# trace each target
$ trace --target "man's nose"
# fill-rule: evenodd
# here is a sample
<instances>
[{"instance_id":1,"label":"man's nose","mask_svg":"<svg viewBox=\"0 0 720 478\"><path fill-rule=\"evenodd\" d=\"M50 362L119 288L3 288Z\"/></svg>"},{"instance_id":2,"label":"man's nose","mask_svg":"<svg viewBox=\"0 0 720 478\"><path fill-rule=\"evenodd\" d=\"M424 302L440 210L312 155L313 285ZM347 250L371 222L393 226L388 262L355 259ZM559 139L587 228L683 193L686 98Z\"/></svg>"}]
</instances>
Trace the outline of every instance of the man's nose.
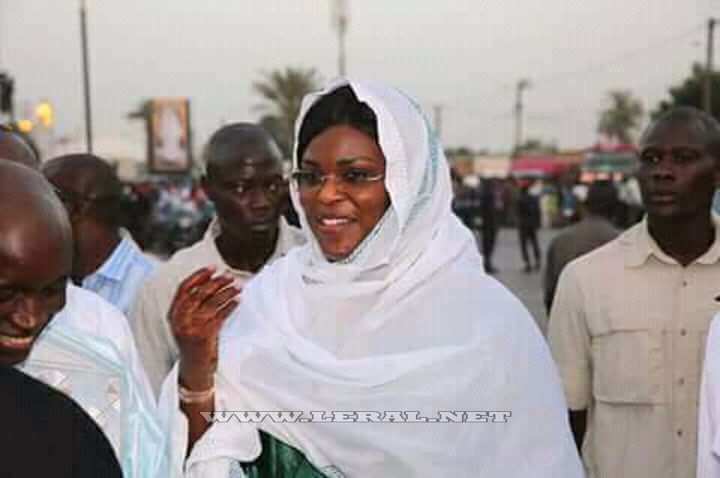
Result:
<instances>
[{"instance_id":1,"label":"man's nose","mask_svg":"<svg viewBox=\"0 0 720 478\"><path fill-rule=\"evenodd\" d=\"M652 179L658 181L662 181L674 179L674 173L672 169L665 162L661 162L652 170L651 175Z\"/></svg>"},{"instance_id":2,"label":"man's nose","mask_svg":"<svg viewBox=\"0 0 720 478\"><path fill-rule=\"evenodd\" d=\"M250 199L250 206L255 209L261 209L269 207L273 204L269 196L271 193L263 188L257 188L251 192L252 195Z\"/></svg>"}]
</instances>

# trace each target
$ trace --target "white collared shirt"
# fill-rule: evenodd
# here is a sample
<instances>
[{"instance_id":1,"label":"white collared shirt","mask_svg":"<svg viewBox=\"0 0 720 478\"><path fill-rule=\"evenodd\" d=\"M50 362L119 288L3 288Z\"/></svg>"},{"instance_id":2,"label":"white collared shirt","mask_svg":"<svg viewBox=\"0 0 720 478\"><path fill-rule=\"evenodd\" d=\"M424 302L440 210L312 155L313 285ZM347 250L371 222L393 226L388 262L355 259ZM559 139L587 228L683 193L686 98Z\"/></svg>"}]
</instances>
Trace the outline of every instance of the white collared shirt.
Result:
<instances>
[{"instance_id":1,"label":"white collared shirt","mask_svg":"<svg viewBox=\"0 0 720 478\"><path fill-rule=\"evenodd\" d=\"M695 475L697 417L703 349L711 318L720 310L720 304L715 300L720 282L720 227L715 216L716 239L708 251L685 268L663 252L651 236L644 221L601 248L570 263L561 274L549 321L549 342L562 377L569 408L573 410L587 410L587 431L583 445L583 457L590 477L690 477Z\"/></svg>"},{"instance_id":2,"label":"white collared shirt","mask_svg":"<svg viewBox=\"0 0 720 478\"><path fill-rule=\"evenodd\" d=\"M255 275L249 272L230 268L224 261L216 247L215 240L220 231L216 218L210 225L207 232L199 242L174 254L169 261L160 265L147 281L139 294L130 314L130 323L137 342L139 352L152 386L157 396L164 380L178 356L178 350L167 319L167 315L178 287L183 280L196 271L204 267L215 266L218 271L227 271L234 275L240 287ZM267 264L284 255L292 248L306 242L301 230L288 225L281 217L277 245Z\"/></svg>"},{"instance_id":3,"label":"white collared shirt","mask_svg":"<svg viewBox=\"0 0 720 478\"><path fill-rule=\"evenodd\" d=\"M35 343L29 357L17 368L70 396L92 417L111 442L123 470L123 475L129 478L167 476L167 438L163 435L157 420L156 403L136 349L132 334L124 316L118 309L94 293L69 284L67 288L66 305L51 321Z\"/></svg>"},{"instance_id":4,"label":"white collared shirt","mask_svg":"<svg viewBox=\"0 0 720 478\"><path fill-rule=\"evenodd\" d=\"M702 376L698 431L698 451L697 478L715 478L720 476L720 435L717 430L720 419L720 313L713 319L708 335Z\"/></svg>"}]
</instances>

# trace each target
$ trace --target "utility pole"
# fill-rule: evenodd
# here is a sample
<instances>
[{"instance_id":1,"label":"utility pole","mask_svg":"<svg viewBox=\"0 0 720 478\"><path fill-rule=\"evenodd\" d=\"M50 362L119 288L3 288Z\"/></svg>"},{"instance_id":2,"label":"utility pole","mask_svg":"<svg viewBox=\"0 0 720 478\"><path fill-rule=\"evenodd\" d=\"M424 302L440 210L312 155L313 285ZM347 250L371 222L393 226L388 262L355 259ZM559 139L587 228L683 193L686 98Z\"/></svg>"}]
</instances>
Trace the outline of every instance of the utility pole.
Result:
<instances>
[{"instance_id":1,"label":"utility pole","mask_svg":"<svg viewBox=\"0 0 720 478\"><path fill-rule=\"evenodd\" d=\"M92 155L93 149L92 115L89 70L88 45L86 19L86 9L85 0L80 0L80 14L81 40L83 67L84 100L85 104L85 120L86 138L87 150Z\"/></svg>"},{"instance_id":2,"label":"utility pole","mask_svg":"<svg viewBox=\"0 0 720 478\"><path fill-rule=\"evenodd\" d=\"M438 139L442 139L442 118L444 106L440 104L433 105L434 117L434 128Z\"/></svg>"},{"instance_id":3,"label":"utility pole","mask_svg":"<svg viewBox=\"0 0 720 478\"><path fill-rule=\"evenodd\" d=\"M523 120L523 101L522 96L524 90L530 87L530 81L527 79L520 79L517 84L516 89L515 116L515 150L517 151L521 145L523 140L522 122Z\"/></svg>"},{"instance_id":4,"label":"utility pole","mask_svg":"<svg viewBox=\"0 0 720 478\"><path fill-rule=\"evenodd\" d=\"M712 84L713 62L713 54L714 32L716 22L716 18L709 18L708 23L707 52L707 60L704 81L704 110L708 113L712 115Z\"/></svg>"},{"instance_id":5,"label":"utility pole","mask_svg":"<svg viewBox=\"0 0 720 478\"><path fill-rule=\"evenodd\" d=\"M338 35L338 73L340 77L346 77L346 58L345 37L347 30L349 20L346 0L333 0L333 23Z\"/></svg>"},{"instance_id":6,"label":"utility pole","mask_svg":"<svg viewBox=\"0 0 720 478\"><path fill-rule=\"evenodd\" d=\"M707 59L704 82L704 110L708 113L712 115L712 83L713 61L713 54L714 32L716 22L716 18L710 18L708 21L707 52Z\"/></svg>"}]
</instances>

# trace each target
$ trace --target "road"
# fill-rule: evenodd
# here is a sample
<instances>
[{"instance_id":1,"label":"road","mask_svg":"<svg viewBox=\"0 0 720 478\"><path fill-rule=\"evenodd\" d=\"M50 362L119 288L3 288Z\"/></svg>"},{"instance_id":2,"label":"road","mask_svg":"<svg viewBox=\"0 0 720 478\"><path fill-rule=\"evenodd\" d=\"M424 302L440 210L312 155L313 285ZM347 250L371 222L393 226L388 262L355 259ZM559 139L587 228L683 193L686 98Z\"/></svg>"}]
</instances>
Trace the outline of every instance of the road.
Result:
<instances>
[{"instance_id":1,"label":"road","mask_svg":"<svg viewBox=\"0 0 720 478\"><path fill-rule=\"evenodd\" d=\"M516 229L500 229L493 261L499 272L494 276L505 285L524 303L535 319L541 329L545 334L547 319L543 299L542 285L543 271L528 273L523 272L524 265L519 246L518 234ZM550 241L558 234L559 230L541 229L538 234L543 262L544 263L546 250Z\"/></svg>"}]
</instances>

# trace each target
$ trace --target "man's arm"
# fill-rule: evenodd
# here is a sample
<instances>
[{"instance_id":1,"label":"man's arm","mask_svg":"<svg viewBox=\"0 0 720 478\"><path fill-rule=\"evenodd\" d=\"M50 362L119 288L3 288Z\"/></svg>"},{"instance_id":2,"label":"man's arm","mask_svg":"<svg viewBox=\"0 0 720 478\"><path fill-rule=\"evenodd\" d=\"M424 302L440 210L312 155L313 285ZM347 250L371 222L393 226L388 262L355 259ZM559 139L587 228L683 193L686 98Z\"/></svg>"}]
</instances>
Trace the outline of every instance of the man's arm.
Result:
<instances>
[{"instance_id":1,"label":"man's arm","mask_svg":"<svg viewBox=\"0 0 720 478\"><path fill-rule=\"evenodd\" d=\"M176 347L168 321L167 316L172 296L167 294L174 294L174 290L169 292L163 290L161 278L156 275L147 281L139 293L130 313L129 321L135 340L138 352L151 386L156 397L159 395L162 384L169 371L177 358Z\"/></svg>"},{"instance_id":2,"label":"man's arm","mask_svg":"<svg viewBox=\"0 0 720 478\"><path fill-rule=\"evenodd\" d=\"M590 335L584 309L585 303L580 280L577 273L578 262L567 265L560 276L550 315L548 337L550 347L560 372L569 409L571 428L579 449L582 444L586 427L587 409L592 399L592 379Z\"/></svg>"},{"instance_id":3,"label":"man's arm","mask_svg":"<svg viewBox=\"0 0 720 478\"><path fill-rule=\"evenodd\" d=\"M546 308L546 312L549 317L551 311L553 299L555 294L559 273L556 269L556 255L557 241L553 240L549 246L546 255L546 261L544 281L543 285L544 287L544 301Z\"/></svg>"},{"instance_id":4,"label":"man's arm","mask_svg":"<svg viewBox=\"0 0 720 478\"><path fill-rule=\"evenodd\" d=\"M572 431L579 454L581 451L582 445L586 429L587 410L583 410L577 411L569 410L570 423Z\"/></svg>"}]
</instances>

